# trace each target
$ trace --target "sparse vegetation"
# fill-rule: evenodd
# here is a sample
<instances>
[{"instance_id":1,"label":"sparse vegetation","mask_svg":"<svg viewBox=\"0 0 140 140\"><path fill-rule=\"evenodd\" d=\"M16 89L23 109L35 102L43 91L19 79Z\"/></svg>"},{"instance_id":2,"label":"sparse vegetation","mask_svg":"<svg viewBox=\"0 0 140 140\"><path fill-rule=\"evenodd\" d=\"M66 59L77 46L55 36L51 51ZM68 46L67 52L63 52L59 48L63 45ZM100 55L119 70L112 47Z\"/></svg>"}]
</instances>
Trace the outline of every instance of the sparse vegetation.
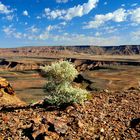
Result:
<instances>
[{"instance_id":1,"label":"sparse vegetation","mask_svg":"<svg viewBox=\"0 0 140 140\"><path fill-rule=\"evenodd\" d=\"M47 77L49 81L47 83L45 87L45 91L47 94L47 102L49 102L51 104L59 105L67 103L83 103L85 99L86 100L88 96L88 92L85 90L81 89L77 87L73 87L71 84L76 76L78 75L78 71L74 68L74 65L66 61L62 61L53 63L51 64L53 65L49 66L41 67L41 69L45 72L45 76Z\"/></svg>"}]
</instances>

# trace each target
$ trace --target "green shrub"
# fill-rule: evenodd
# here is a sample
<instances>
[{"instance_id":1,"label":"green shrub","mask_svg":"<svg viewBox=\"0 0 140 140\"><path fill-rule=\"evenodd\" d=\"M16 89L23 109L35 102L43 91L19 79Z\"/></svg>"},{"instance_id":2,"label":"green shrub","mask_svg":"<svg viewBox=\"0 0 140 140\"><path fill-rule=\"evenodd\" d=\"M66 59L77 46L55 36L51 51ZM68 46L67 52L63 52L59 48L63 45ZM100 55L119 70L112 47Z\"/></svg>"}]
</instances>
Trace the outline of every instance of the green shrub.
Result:
<instances>
[{"instance_id":1,"label":"green shrub","mask_svg":"<svg viewBox=\"0 0 140 140\"><path fill-rule=\"evenodd\" d=\"M45 75L48 79L49 80L45 86L45 91L47 94L46 100L51 104L59 105L67 103L82 103L87 99L88 93L87 91L82 89L73 87L71 84L76 76L78 75L78 71L75 69L74 65L69 62L65 61L62 61L53 63L51 64L53 65L49 66L41 67L41 68L45 74Z\"/></svg>"}]
</instances>

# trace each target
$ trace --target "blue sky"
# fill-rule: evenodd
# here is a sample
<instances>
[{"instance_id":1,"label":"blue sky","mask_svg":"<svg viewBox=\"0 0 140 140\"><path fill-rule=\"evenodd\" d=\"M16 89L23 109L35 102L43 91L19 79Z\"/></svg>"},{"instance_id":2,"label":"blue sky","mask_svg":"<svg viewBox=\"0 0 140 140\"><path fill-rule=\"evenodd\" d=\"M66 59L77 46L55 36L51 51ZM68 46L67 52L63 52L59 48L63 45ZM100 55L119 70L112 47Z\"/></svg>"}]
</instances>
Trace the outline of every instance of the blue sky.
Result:
<instances>
[{"instance_id":1,"label":"blue sky","mask_svg":"<svg viewBox=\"0 0 140 140\"><path fill-rule=\"evenodd\" d=\"M9 47L31 46L58 45L112 45L135 44L140 44L140 0L0 0L0 47L2 48Z\"/></svg>"}]
</instances>

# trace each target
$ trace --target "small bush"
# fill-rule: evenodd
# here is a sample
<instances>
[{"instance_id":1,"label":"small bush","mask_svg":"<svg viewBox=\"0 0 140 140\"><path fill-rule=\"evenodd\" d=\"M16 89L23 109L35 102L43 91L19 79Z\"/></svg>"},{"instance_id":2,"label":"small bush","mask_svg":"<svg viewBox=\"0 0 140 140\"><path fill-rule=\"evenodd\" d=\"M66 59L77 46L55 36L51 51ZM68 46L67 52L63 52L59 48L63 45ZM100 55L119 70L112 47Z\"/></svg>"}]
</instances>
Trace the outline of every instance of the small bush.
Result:
<instances>
[{"instance_id":1,"label":"small bush","mask_svg":"<svg viewBox=\"0 0 140 140\"><path fill-rule=\"evenodd\" d=\"M67 103L82 103L87 99L88 93L87 91L82 89L73 87L71 84L75 78L78 74L78 72L75 68L74 65L69 62L65 61L59 61L61 62L56 62L54 63L50 66L41 67L44 73L45 71L45 76L47 77L49 81L48 82L45 86L45 91L47 94L47 102L49 102L51 104L59 105Z\"/></svg>"}]
</instances>

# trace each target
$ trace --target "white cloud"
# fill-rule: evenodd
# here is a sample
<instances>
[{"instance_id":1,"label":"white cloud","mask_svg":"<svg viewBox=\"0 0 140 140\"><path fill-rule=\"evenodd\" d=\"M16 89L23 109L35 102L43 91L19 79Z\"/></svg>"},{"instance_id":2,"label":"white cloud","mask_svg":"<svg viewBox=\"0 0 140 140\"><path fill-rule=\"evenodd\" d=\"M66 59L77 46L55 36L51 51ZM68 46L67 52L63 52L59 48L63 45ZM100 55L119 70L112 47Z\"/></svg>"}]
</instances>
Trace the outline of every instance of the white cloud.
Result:
<instances>
[{"instance_id":1,"label":"white cloud","mask_svg":"<svg viewBox=\"0 0 140 140\"><path fill-rule=\"evenodd\" d=\"M49 25L43 30L42 28L42 30L38 28L34 25L33 25L30 27L26 28L24 32L17 31L17 29L12 26L14 25L5 26L4 25L2 31L9 37L13 37L19 39L35 40L47 40L51 35L52 31L54 31L54 30L58 32L67 24L64 22L60 22L59 24L53 25ZM23 24L27 25L28 23L26 22Z\"/></svg>"},{"instance_id":2,"label":"white cloud","mask_svg":"<svg viewBox=\"0 0 140 140\"><path fill-rule=\"evenodd\" d=\"M119 29L117 28L112 26L108 26L107 28L107 26L103 28L104 32L104 34L108 33L112 33L117 31Z\"/></svg>"},{"instance_id":3,"label":"white cloud","mask_svg":"<svg viewBox=\"0 0 140 140\"><path fill-rule=\"evenodd\" d=\"M51 30L51 26L47 26L49 27L46 27L45 31L41 33L38 37L39 40L45 40L49 38L49 31Z\"/></svg>"},{"instance_id":4,"label":"white cloud","mask_svg":"<svg viewBox=\"0 0 140 140\"><path fill-rule=\"evenodd\" d=\"M12 25L8 25L10 26L5 27L7 26L4 26L2 31L9 37L12 37L20 39L24 37L24 34L20 33L21 32L16 32L16 29L12 27L14 26Z\"/></svg>"},{"instance_id":5,"label":"white cloud","mask_svg":"<svg viewBox=\"0 0 140 140\"><path fill-rule=\"evenodd\" d=\"M121 4L122 7L125 7L125 4Z\"/></svg>"},{"instance_id":6,"label":"white cloud","mask_svg":"<svg viewBox=\"0 0 140 140\"><path fill-rule=\"evenodd\" d=\"M66 14L66 11L64 10L56 10L52 11L48 8L45 8L45 15L49 18L47 19L51 19L62 18L62 15Z\"/></svg>"},{"instance_id":7,"label":"white cloud","mask_svg":"<svg viewBox=\"0 0 140 140\"><path fill-rule=\"evenodd\" d=\"M41 19L41 17L39 16L37 16L36 19Z\"/></svg>"},{"instance_id":8,"label":"white cloud","mask_svg":"<svg viewBox=\"0 0 140 140\"><path fill-rule=\"evenodd\" d=\"M135 26L139 24L140 24L140 8L130 9L131 10L126 10L123 8L121 8L111 13L96 15L95 15L94 19L90 21L87 23L86 24L83 28L84 29L99 28L97 27L103 26L106 22L110 21L119 22L117 23L121 22L128 21L133 23L131 25Z\"/></svg>"},{"instance_id":9,"label":"white cloud","mask_svg":"<svg viewBox=\"0 0 140 140\"><path fill-rule=\"evenodd\" d=\"M51 31L56 30L56 28L58 32L62 27L62 26L66 26L62 24L64 23L60 23L56 25L49 25L44 29L46 30L41 33L40 34L38 38L40 40L45 40L49 38ZM61 25L61 26L60 27L60 25Z\"/></svg>"},{"instance_id":10,"label":"white cloud","mask_svg":"<svg viewBox=\"0 0 140 140\"><path fill-rule=\"evenodd\" d=\"M15 38L20 39L23 37L23 34L19 32L15 33L14 34Z\"/></svg>"},{"instance_id":11,"label":"white cloud","mask_svg":"<svg viewBox=\"0 0 140 140\"><path fill-rule=\"evenodd\" d=\"M68 24L64 21L65 22L62 22L59 24L64 26Z\"/></svg>"},{"instance_id":12,"label":"white cloud","mask_svg":"<svg viewBox=\"0 0 140 140\"><path fill-rule=\"evenodd\" d=\"M138 3L134 3L130 6L134 7L138 5Z\"/></svg>"},{"instance_id":13,"label":"white cloud","mask_svg":"<svg viewBox=\"0 0 140 140\"><path fill-rule=\"evenodd\" d=\"M140 24L140 8L135 8L137 9L131 10L130 15L131 15L131 19L134 23L139 24Z\"/></svg>"},{"instance_id":14,"label":"white cloud","mask_svg":"<svg viewBox=\"0 0 140 140\"><path fill-rule=\"evenodd\" d=\"M106 0L104 3L104 5L107 5L108 4Z\"/></svg>"},{"instance_id":15,"label":"white cloud","mask_svg":"<svg viewBox=\"0 0 140 140\"><path fill-rule=\"evenodd\" d=\"M50 25L46 27L44 31L37 33L33 33L27 32L23 33L16 30L13 26L14 25L11 25L7 27L3 27L3 32L9 37L13 37L17 39L39 41L49 41L55 44L62 45L115 45L119 43L120 41L120 37L114 36L108 36L106 37L104 36L100 33L96 33L95 36L90 35L78 34L68 34L70 33L57 34L55 33L54 35L52 31L60 27L57 25Z\"/></svg>"},{"instance_id":16,"label":"white cloud","mask_svg":"<svg viewBox=\"0 0 140 140\"><path fill-rule=\"evenodd\" d=\"M96 32L95 35L97 37L101 36L101 33L100 32Z\"/></svg>"},{"instance_id":17,"label":"white cloud","mask_svg":"<svg viewBox=\"0 0 140 140\"><path fill-rule=\"evenodd\" d=\"M71 34L65 33L61 35L52 35L51 38L52 38L54 43L56 44L65 45L115 45L119 43L120 39L120 38L116 36L106 37L90 36L82 34Z\"/></svg>"},{"instance_id":18,"label":"white cloud","mask_svg":"<svg viewBox=\"0 0 140 140\"><path fill-rule=\"evenodd\" d=\"M90 29L91 28L97 28L103 25L108 21L121 22L125 21L127 16L126 10L122 8L119 9L111 13L108 13L104 15L103 14L101 15L97 15L95 16L93 21L88 22L86 26L85 24L84 28Z\"/></svg>"},{"instance_id":19,"label":"white cloud","mask_svg":"<svg viewBox=\"0 0 140 140\"><path fill-rule=\"evenodd\" d=\"M7 26L9 27L4 26L2 31L7 35L9 36L9 35L13 34L15 30L12 26L12 25Z\"/></svg>"},{"instance_id":20,"label":"white cloud","mask_svg":"<svg viewBox=\"0 0 140 140\"><path fill-rule=\"evenodd\" d=\"M57 3L67 3L69 1L67 0L56 0Z\"/></svg>"},{"instance_id":21,"label":"white cloud","mask_svg":"<svg viewBox=\"0 0 140 140\"><path fill-rule=\"evenodd\" d=\"M13 9L10 10L8 6L6 6L0 2L0 14L8 14L14 11L13 10Z\"/></svg>"},{"instance_id":22,"label":"white cloud","mask_svg":"<svg viewBox=\"0 0 140 140\"><path fill-rule=\"evenodd\" d=\"M23 14L25 16L29 16L28 11L27 10L23 11L22 15Z\"/></svg>"},{"instance_id":23,"label":"white cloud","mask_svg":"<svg viewBox=\"0 0 140 140\"><path fill-rule=\"evenodd\" d=\"M14 17L14 15L7 15L6 18L7 20L12 21Z\"/></svg>"},{"instance_id":24,"label":"white cloud","mask_svg":"<svg viewBox=\"0 0 140 140\"><path fill-rule=\"evenodd\" d=\"M132 32L131 35L133 40L140 40L140 30L134 32Z\"/></svg>"},{"instance_id":25,"label":"white cloud","mask_svg":"<svg viewBox=\"0 0 140 140\"><path fill-rule=\"evenodd\" d=\"M88 0L88 2L83 4L84 5L78 5L73 7L66 10L57 10L59 9L51 11L49 8L45 8L45 15L50 19L54 19L58 18L59 19L70 20L74 18L75 17L82 17L84 15L88 14L92 9L96 7L96 5L98 2L98 0Z\"/></svg>"},{"instance_id":26,"label":"white cloud","mask_svg":"<svg viewBox=\"0 0 140 140\"><path fill-rule=\"evenodd\" d=\"M40 30L38 28L33 25L34 26L32 26L26 29L30 32L33 33L36 33Z\"/></svg>"}]
</instances>

